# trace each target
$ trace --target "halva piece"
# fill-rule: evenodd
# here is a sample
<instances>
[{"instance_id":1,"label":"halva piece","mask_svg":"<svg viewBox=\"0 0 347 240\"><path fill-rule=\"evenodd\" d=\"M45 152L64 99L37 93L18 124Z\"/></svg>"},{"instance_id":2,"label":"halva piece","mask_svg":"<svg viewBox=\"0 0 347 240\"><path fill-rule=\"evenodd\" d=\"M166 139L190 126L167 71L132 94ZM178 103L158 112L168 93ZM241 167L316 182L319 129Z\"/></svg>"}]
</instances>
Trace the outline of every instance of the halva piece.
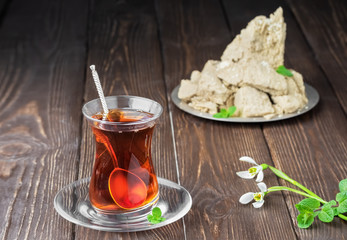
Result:
<instances>
[{"instance_id":1,"label":"halva piece","mask_svg":"<svg viewBox=\"0 0 347 240\"><path fill-rule=\"evenodd\" d=\"M282 8L278 8L268 19L264 16L259 16L250 21L245 29L241 30L241 32L226 48L220 60L208 60L201 72L196 70L192 72L190 80L182 80L178 95L179 98L193 108L203 112L213 114L217 112L222 108L227 108L234 105L237 109L237 113L239 117L260 117L269 118L283 114L292 113L301 109L307 104L307 100L302 75L292 69L293 77L284 76L276 72L277 68L284 63L284 57L286 30L286 25L284 21Z\"/></svg>"}]
</instances>

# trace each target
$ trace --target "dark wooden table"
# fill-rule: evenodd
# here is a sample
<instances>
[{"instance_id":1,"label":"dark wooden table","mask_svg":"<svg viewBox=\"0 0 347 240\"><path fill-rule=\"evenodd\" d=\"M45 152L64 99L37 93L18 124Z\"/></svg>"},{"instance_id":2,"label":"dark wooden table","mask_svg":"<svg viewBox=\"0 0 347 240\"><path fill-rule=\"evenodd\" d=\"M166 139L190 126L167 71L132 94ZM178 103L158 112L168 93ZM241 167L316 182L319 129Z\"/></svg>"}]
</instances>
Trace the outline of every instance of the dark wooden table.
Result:
<instances>
[{"instance_id":1,"label":"dark wooden table","mask_svg":"<svg viewBox=\"0 0 347 240\"><path fill-rule=\"evenodd\" d=\"M347 223L338 218L327 224L317 221L307 230L299 229L295 220L298 214L295 205L303 198L288 192L270 194L261 210L248 205L242 205L237 201L243 193L256 190L255 182L241 179L234 172L246 169L250 166L237 160L245 154L260 162L270 164L284 171L293 178L307 186L326 200L334 199L338 189L338 182L347 177L347 127L346 123L347 101L347 1L245 0L241 1L213 0L151 0L132 1L118 0L88 1L0 0L0 239L227 239L347 239ZM154 99L165 107L154 135L152 152L157 175L178 182L192 194L193 206L184 219L156 230L132 233L111 233L92 230L75 225L60 217L53 207L53 200L59 189L72 182L91 175L93 160L93 137L81 113L82 104L97 97L89 67L93 63L97 67L106 95L130 94ZM206 120L189 115L176 108L170 97L171 91L195 69L200 70L208 59L219 59L227 44L257 15L269 15L279 6L283 7L287 30L285 61L286 65L302 73L306 82L316 88L320 95L320 102L313 110L299 117L274 123L254 124L223 123ZM268 186L288 184L266 171L265 181Z\"/></svg>"}]
</instances>

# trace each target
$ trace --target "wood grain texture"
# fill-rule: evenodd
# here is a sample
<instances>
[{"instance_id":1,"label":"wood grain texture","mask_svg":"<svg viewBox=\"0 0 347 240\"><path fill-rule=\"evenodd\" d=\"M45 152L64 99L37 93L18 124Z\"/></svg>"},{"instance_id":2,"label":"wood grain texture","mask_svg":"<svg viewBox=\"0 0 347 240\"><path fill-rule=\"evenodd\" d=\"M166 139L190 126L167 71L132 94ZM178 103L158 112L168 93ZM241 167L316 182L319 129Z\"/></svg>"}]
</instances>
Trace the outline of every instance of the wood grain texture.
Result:
<instances>
[{"instance_id":1,"label":"wood grain texture","mask_svg":"<svg viewBox=\"0 0 347 240\"><path fill-rule=\"evenodd\" d=\"M249 165L239 162L238 158L244 155L248 155L267 163L271 164L270 155L261 128L258 124L235 124L215 122L198 118L182 112L171 103L170 107L172 112L181 183L189 190L193 198L193 205L192 209L185 218L187 239L279 239L284 236L290 239L296 238L289 219L285 203L279 193L277 199L269 199L268 204L262 209L254 210L251 205L243 206L238 201L240 196L244 193L250 191L258 191L254 181L245 181L236 176L235 172L248 169ZM231 40L231 35L223 15L222 7L219 2L207 0L203 1L156 1L163 52L165 79L170 93L183 77L188 79L192 70L200 70L208 59L218 60L226 46ZM279 184L273 176L266 180L273 185ZM264 225L264 222L272 223Z\"/></svg>"},{"instance_id":2,"label":"wood grain texture","mask_svg":"<svg viewBox=\"0 0 347 240\"><path fill-rule=\"evenodd\" d=\"M7 8L11 0L0 0L0 27L2 22L2 21L5 17Z\"/></svg>"},{"instance_id":3,"label":"wood grain texture","mask_svg":"<svg viewBox=\"0 0 347 240\"><path fill-rule=\"evenodd\" d=\"M106 95L133 95L145 97L155 100L163 106L164 110L159 122L154 132L152 144L152 154L154 167L158 176L177 182L177 172L175 164L170 122L167 105L165 86L162 70L162 63L160 55L160 49L153 1L120 1L116 2L111 1L94 1L91 6L91 21L90 19L88 66L94 63L97 69ZM76 226L76 239L184 239L182 220L161 228L150 231L131 233L105 233ZM84 124L83 129L79 178L90 176L92 168L94 155L91 130ZM97 97L97 93L89 69L87 69L87 79L85 93L85 101L91 100Z\"/></svg>"},{"instance_id":4,"label":"wood grain texture","mask_svg":"<svg viewBox=\"0 0 347 240\"><path fill-rule=\"evenodd\" d=\"M53 207L53 200L55 195L60 188L74 180L78 156L81 114L80 110L83 94L83 74L85 54L85 48L84 41L86 33L85 29L78 26L85 25L87 18L87 13L82 1L76 1L72 3L68 1L42 1L38 0L30 1L15 0L10 3L0 29L0 140L0 185L2 193L0 197L0 216L2 220L0 224L0 239L71 239L73 225L62 218L56 213Z\"/></svg>"},{"instance_id":5,"label":"wood grain texture","mask_svg":"<svg viewBox=\"0 0 347 240\"><path fill-rule=\"evenodd\" d=\"M297 212L295 206L302 198L290 193L273 193L267 197L264 207L255 210L251 205L241 205L238 201L243 192L258 191L255 182L241 179L234 172L248 169L249 165L238 160L240 156L249 155L259 162L274 165L327 200L333 199L338 191L338 181L347 177L346 78L346 1L308 1L252 0L234 1L194 0L120 0L88 1L0 0L0 191L0 240L29 239L264 239L347 239L347 223L337 218L332 223L324 224L317 221L307 230L299 229L296 222ZM154 132L152 154L157 175L180 183L189 190L193 198L192 210L181 220L156 230L133 233L109 233L92 230L75 225L60 217L53 207L53 199L59 189L74 181L91 175L94 157L94 142L92 134L81 113L82 104L98 96L89 70L91 63L96 65L106 95L137 95L157 100L165 109ZM311 111L299 117L275 123L261 124L236 124L215 122L191 116L175 107L170 98L171 91L194 70L201 70L208 59L218 60L228 43L257 15L268 15L281 5L284 9L287 31L285 63L303 74L305 81L317 89L321 98L319 104ZM264 181L269 186L285 184L267 170Z\"/></svg>"},{"instance_id":6,"label":"wood grain texture","mask_svg":"<svg viewBox=\"0 0 347 240\"><path fill-rule=\"evenodd\" d=\"M251 1L244 1L236 6L229 4L225 1L229 20L232 29L241 29L238 23L246 25L248 21L247 17L262 14L268 15L281 5L284 9L284 14L287 25L287 34L285 60L285 64L303 74L304 80L316 88L321 97L319 105L310 112L297 118L276 123L264 125L264 134L274 162L277 167L295 179L311 189L326 200L334 199L338 189L338 182L347 176L346 154L347 156L346 118L331 87L314 58L312 53L300 29L292 15L290 9L280 1L262 1L262 13L257 6L252 6ZM293 222L294 228L299 239L344 239L347 233L346 223L336 218L332 224L325 224L318 221L308 230L298 229L296 222L297 211L294 207L302 198L290 193L285 193L286 200ZM234 8L247 13L244 19L239 16L237 20L233 19L237 14Z\"/></svg>"},{"instance_id":7,"label":"wood grain texture","mask_svg":"<svg viewBox=\"0 0 347 240\"><path fill-rule=\"evenodd\" d=\"M329 81L332 86L337 97L346 115L347 112L347 86L346 82L347 76L347 71L346 67L347 63L347 29L346 25L347 21L347 2L342 0L316 1L312 0L306 1L298 5L296 1L287 0L296 19L299 23L305 37L309 44L309 47L313 49L314 55L323 71L323 73Z\"/></svg>"}]
</instances>

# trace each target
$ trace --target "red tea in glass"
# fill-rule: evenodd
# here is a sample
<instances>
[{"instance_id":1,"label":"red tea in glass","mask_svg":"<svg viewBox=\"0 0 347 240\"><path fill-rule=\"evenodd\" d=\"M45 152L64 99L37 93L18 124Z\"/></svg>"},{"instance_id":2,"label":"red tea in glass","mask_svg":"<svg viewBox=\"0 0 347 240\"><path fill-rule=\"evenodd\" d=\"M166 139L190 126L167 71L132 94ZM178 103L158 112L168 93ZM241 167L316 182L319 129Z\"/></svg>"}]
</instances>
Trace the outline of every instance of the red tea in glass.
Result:
<instances>
[{"instance_id":1,"label":"red tea in glass","mask_svg":"<svg viewBox=\"0 0 347 240\"><path fill-rule=\"evenodd\" d=\"M152 134L158 117L160 116L162 109L159 104L151 100L138 97L124 96L106 97L107 105L111 110L107 116L103 116L99 102L94 100L86 104L83 111L91 126L95 138L96 146L95 160L89 188L89 198L92 205L98 212L116 214L120 212L142 209L157 202L158 198L158 184L152 162L151 151Z\"/></svg>"}]
</instances>

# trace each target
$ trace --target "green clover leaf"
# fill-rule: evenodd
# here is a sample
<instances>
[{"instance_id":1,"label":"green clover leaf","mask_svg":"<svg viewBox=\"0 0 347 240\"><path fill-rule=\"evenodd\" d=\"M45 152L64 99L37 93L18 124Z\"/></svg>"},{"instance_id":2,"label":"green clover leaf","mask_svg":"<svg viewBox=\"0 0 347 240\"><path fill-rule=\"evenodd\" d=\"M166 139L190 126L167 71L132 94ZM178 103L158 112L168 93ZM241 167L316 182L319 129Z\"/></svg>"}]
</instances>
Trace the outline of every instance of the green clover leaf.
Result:
<instances>
[{"instance_id":1,"label":"green clover leaf","mask_svg":"<svg viewBox=\"0 0 347 240\"><path fill-rule=\"evenodd\" d=\"M294 206L299 210L300 213L313 213L313 211L320 207L320 202L318 200L311 198L308 198L304 199Z\"/></svg>"},{"instance_id":2,"label":"green clover leaf","mask_svg":"<svg viewBox=\"0 0 347 240\"><path fill-rule=\"evenodd\" d=\"M299 228L308 228L314 221L314 215L311 213L302 213L298 215L297 220Z\"/></svg>"},{"instance_id":3,"label":"green clover leaf","mask_svg":"<svg viewBox=\"0 0 347 240\"><path fill-rule=\"evenodd\" d=\"M333 210L334 212L334 216L337 216L339 213L336 206L335 208L334 206Z\"/></svg>"},{"instance_id":4,"label":"green clover leaf","mask_svg":"<svg viewBox=\"0 0 347 240\"><path fill-rule=\"evenodd\" d=\"M337 202L334 200L332 200L327 203L323 205L323 207L327 207L328 206L333 207L331 206L337 205Z\"/></svg>"},{"instance_id":5,"label":"green clover leaf","mask_svg":"<svg viewBox=\"0 0 347 240\"><path fill-rule=\"evenodd\" d=\"M335 213L335 209L331 206L336 205L336 201L333 200L323 205L322 209L318 214L318 218L323 222L330 222L334 219Z\"/></svg>"},{"instance_id":6,"label":"green clover leaf","mask_svg":"<svg viewBox=\"0 0 347 240\"><path fill-rule=\"evenodd\" d=\"M336 196L336 200L339 202L339 206L337 208L337 212L340 213L346 213L347 211L347 179L344 179L340 181L339 186L340 194L339 192Z\"/></svg>"},{"instance_id":7,"label":"green clover leaf","mask_svg":"<svg viewBox=\"0 0 347 240\"><path fill-rule=\"evenodd\" d=\"M293 73L284 66L282 65L280 65L276 70L276 72L284 76L292 77L293 75Z\"/></svg>"},{"instance_id":8,"label":"green clover leaf","mask_svg":"<svg viewBox=\"0 0 347 240\"><path fill-rule=\"evenodd\" d=\"M343 192L337 193L336 197L336 201L340 203L346 200L347 200L347 191Z\"/></svg>"},{"instance_id":9,"label":"green clover leaf","mask_svg":"<svg viewBox=\"0 0 347 240\"><path fill-rule=\"evenodd\" d=\"M340 181L339 186L340 192L347 192L347 179L344 179Z\"/></svg>"},{"instance_id":10,"label":"green clover leaf","mask_svg":"<svg viewBox=\"0 0 347 240\"><path fill-rule=\"evenodd\" d=\"M300 213L313 213L313 210L309 207L305 205L301 204L296 204L295 206L298 210Z\"/></svg>"},{"instance_id":11,"label":"green clover leaf","mask_svg":"<svg viewBox=\"0 0 347 240\"><path fill-rule=\"evenodd\" d=\"M338 213L346 213L347 211L347 200L343 200L345 201L339 202L339 206L337 208Z\"/></svg>"},{"instance_id":12,"label":"green clover leaf","mask_svg":"<svg viewBox=\"0 0 347 240\"><path fill-rule=\"evenodd\" d=\"M330 222L334 219L335 213L334 215L334 210L331 208L326 208L324 209L323 209L319 212L318 217L322 222Z\"/></svg>"}]
</instances>

